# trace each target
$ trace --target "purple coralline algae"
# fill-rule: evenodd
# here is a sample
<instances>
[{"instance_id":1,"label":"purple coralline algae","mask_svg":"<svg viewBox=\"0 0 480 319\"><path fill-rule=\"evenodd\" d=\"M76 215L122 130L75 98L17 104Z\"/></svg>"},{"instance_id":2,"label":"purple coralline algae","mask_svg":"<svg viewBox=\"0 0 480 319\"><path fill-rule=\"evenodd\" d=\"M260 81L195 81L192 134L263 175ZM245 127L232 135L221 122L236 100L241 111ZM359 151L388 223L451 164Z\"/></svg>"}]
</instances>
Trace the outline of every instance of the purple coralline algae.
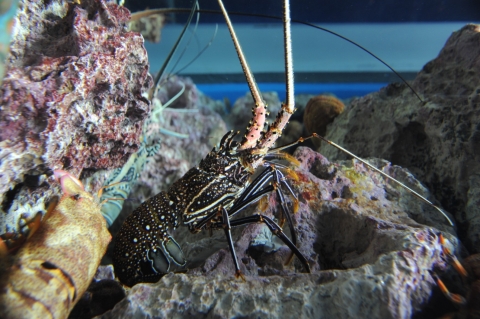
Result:
<instances>
[{"instance_id":1,"label":"purple coralline algae","mask_svg":"<svg viewBox=\"0 0 480 319\"><path fill-rule=\"evenodd\" d=\"M8 223L15 228L18 218L28 219L30 215L24 204L41 213L46 192L50 192L47 178L53 169L66 169L75 177L99 169L110 169L122 166L139 147L143 123L150 111L150 103L143 95L152 85L147 56L142 35L126 30L126 24L130 18L130 12L113 1L101 0L83 0L78 4L61 1L39 2L26 0L21 2L16 16L6 73L0 92L1 103L0 116L0 201L9 221L0 220L0 233L4 232Z\"/></svg>"}]
</instances>

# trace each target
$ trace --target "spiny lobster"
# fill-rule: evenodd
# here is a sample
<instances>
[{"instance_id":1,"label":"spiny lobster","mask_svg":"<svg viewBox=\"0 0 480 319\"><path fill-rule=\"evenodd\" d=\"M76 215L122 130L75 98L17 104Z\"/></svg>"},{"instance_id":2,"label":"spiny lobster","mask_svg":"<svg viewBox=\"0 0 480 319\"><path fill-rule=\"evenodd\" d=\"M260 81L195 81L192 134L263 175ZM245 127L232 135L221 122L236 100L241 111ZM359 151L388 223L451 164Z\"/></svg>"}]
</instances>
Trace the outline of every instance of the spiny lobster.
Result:
<instances>
[{"instance_id":1,"label":"spiny lobster","mask_svg":"<svg viewBox=\"0 0 480 319\"><path fill-rule=\"evenodd\" d=\"M235 266L237 276L242 276L233 245L230 229L236 226L262 222L289 247L302 263L306 271L310 272L308 261L296 247L296 237L291 218L280 186L284 185L296 200L295 196L285 180L285 176L278 168L281 164L273 164L271 160L284 157L278 149L272 148L294 111L293 73L291 48L289 0L285 0L283 12L287 98L273 123L264 131L266 112L266 106L244 56L227 13L221 0L218 2L223 13L256 106L253 110L253 118L241 143L234 141L235 133L231 131L225 134L218 145L200 162L199 166L191 169L166 192L162 192L146 201L127 217L116 239L114 251L114 260L115 273L122 283L131 286L140 282L156 282L166 273L186 264L186 260L180 247L169 232L182 224L187 225L193 234L204 229L224 229ZM292 239L288 238L277 223L267 216L255 215L233 219L238 212L272 191L276 192L281 200L282 212L289 225ZM257 168L265 168L252 182L251 179Z\"/></svg>"}]
</instances>

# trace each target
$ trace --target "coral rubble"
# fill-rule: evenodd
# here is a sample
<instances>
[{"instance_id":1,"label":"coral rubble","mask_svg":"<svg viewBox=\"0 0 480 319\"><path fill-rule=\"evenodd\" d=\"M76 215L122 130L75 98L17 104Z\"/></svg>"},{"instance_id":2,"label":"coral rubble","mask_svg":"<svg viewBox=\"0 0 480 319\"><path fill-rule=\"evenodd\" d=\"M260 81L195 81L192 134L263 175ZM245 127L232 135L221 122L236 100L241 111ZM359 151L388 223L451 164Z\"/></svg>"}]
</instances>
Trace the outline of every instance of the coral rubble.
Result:
<instances>
[{"instance_id":1,"label":"coral rubble","mask_svg":"<svg viewBox=\"0 0 480 319\"><path fill-rule=\"evenodd\" d=\"M3 213L0 223L0 233L7 231L18 231L22 219L30 219L33 213L45 211L44 198L53 192L48 177L53 169L67 169L72 175L79 176L93 170L121 167L139 147L143 121L150 112L150 103L142 95L152 84L146 52L141 34L127 31L126 25L130 17L129 11L109 0L82 0L80 4L64 1L26 1L21 2L15 22L11 52L7 65L6 75L0 91L1 104L0 118L0 200Z\"/></svg>"}]
</instances>

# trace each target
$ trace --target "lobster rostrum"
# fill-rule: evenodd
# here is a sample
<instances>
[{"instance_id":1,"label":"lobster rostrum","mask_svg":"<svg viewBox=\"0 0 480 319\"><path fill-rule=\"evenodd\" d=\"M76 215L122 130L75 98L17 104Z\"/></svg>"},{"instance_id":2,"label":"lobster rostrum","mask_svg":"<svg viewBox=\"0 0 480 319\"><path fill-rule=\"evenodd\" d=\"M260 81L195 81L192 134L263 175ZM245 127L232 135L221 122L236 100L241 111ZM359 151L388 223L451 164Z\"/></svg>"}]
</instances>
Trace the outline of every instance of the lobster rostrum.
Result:
<instances>
[{"instance_id":1,"label":"lobster rostrum","mask_svg":"<svg viewBox=\"0 0 480 319\"><path fill-rule=\"evenodd\" d=\"M186 265L186 260L180 247L169 232L182 224L188 226L191 232L195 233L205 229L224 229L236 269L236 276L242 276L234 248L230 228L247 224L262 222L289 247L302 263L306 271L311 271L307 260L296 247L296 237L291 217L280 186L283 185L296 200L292 190L285 181L285 175L278 169L285 167L280 164L273 164L271 160L285 157L279 150L272 148L294 111L293 72L291 50L289 1L284 1L284 37L287 98L273 123L264 131L266 107L240 46L229 18L221 0L218 1L223 13L256 106L253 110L253 118L250 122L243 140L239 143L233 139L238 133L230 131L225 134L216 148L212 149L197 167L191 169L166 192L161 192L143 203L127 217L116 239L114 251L114 261L115 273L122 283L131 286L140 282L154 282L170 271L174 271ZM276 192L280 199L283 216L288 223L292 239L286 236L279 225L269 217L261 215L234 218L236 214L246 207L272 191ZM253 175L258 168L263 168L260 174L251 181Z\"/></svg>"}]
</instances>

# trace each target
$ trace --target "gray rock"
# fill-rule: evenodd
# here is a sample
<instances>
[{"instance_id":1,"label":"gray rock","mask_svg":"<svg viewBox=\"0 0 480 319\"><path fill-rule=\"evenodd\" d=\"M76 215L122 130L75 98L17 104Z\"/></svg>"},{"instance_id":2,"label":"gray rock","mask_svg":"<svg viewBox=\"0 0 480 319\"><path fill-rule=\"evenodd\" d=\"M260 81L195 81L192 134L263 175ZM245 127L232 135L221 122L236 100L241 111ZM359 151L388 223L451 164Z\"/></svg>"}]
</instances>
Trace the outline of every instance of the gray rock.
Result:
<instances>
[{"instance_id":1,"label":"gray rock","mask_svg":"<svg viewBox=\"0 0 480 319\"><path fill-rule=\"evenodd\" d=\"M480 79L480 27L476 25L468 25L451 35L437 58L426 64L413 82L412 87L422 97L423 103L403 84L392 84L375 93L354 100L338 118L329 126L326 137L360 156L373 156L386 159L396 165L408 168L417 178L425 183L444 207L454 215L458 225L460 237L471 252L480 252L480 214L478 210L480 155ZM333 160L345 158L343 153L327 145L321 148L321 153Z\"/></svg>"},{"instance_id":2,"label":"gray rock","mask_svg":"<svg viewBox=\"0 0 480 319\"><path fill-rule=\"evenodd\" d=\"M254 224L234 230L235 249L245 280L235 279L233 262L222 231L215 231L211 237L208 233L191 235L185 226L178 229L175 237L181 245L190 263L186 274L169 274L155 284L138 284L127 293L127 297L99 318L234 318L411 318L414 313L420 311L428 299L435 284L429 271L446 267L437 237L441 229L448 240L456 244L456 238L450 234L453 230L438 212L356 161L351 160L331 163L324 157L308 148L299 147L295 154L301 164L289 181L299 199L298 211L292 215L297 235L299 249L308 260L313 273L306 274L302 265L295 257L290 264L285 264L291 251L262 224ZM429 191L406 170L382 160L370 160L388 173L395 176L427 197ZM262 200L258 206L244 212L245 214L260 213L273 218L280 218L276 195L269 195L265 204Z\"/></svg>"}]
</instances>

